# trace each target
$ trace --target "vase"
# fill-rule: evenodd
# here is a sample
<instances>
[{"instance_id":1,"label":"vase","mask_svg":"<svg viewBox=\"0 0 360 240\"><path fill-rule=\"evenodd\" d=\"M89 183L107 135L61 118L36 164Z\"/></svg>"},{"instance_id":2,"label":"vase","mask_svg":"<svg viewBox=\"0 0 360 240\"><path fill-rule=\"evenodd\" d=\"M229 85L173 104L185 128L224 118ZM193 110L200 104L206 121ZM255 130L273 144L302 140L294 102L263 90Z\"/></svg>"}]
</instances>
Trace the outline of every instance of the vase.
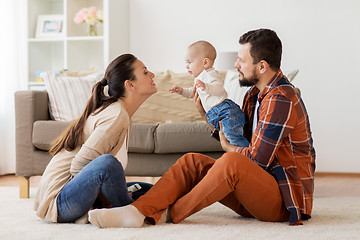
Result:
<instances>
[{"instance_id":1,"label":"vase","mask_svg":"<svg viewBox=\"0 0 360 240\"><path fill-rule=\"evenodd\" d=\"M97 27L96 24L88 24L87 26L87 30L88 36L96 36L98 35L97 31Z\"/></svg>"}]
</instances>

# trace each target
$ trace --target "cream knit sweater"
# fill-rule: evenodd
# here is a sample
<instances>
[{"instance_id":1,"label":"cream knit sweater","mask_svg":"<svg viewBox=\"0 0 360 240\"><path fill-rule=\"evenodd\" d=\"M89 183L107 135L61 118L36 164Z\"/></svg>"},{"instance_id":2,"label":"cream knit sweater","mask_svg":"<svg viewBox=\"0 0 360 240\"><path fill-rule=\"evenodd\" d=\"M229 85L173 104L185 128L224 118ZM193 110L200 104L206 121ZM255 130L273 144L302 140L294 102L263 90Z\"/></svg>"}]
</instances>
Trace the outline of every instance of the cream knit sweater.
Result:
<instances>
[{"instance_id":1,"label":"cream knit sweater","mask_svg":"<svg viewBox=\"0 0 360 240\"><path fill-rule=\"evenodd\" d=\"M124 107L122 100L118 100L96 115L90 115L86 122L84 129L84 137L85 141L83 145L72 151L62 150L53 157L43 173L35 200L34 209L38 217L51 222L57 222L57 206L56 201L59 194L63 187L84 167L92 160L101 155L109 153L115 156L122 164L125 170L127 163L127 138L131 124L129 116Z\"/></svg>"}]
</instances>

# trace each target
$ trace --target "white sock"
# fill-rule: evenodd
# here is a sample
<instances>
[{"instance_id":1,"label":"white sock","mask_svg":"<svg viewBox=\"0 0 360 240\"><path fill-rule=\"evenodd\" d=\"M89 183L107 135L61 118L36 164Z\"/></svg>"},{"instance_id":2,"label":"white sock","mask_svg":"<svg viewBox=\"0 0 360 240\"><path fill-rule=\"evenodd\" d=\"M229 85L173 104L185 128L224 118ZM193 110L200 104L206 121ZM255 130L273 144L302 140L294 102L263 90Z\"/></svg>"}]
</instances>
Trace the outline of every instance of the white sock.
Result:
<instances>
[{"instance_id":1,"label":"white sock","mask_svg":"<svg viewBox=\"0 0 360 240\"><path fill-rule=\"evenodd\" d=\"M138 228L142 226L144 222L145 217L137 208L132 205L128 205L123 207L111 208L96 209L89 212L89 221L93 224L101 228L112 228L117 227L134 228Z\"/></svg>"}]
</instances>

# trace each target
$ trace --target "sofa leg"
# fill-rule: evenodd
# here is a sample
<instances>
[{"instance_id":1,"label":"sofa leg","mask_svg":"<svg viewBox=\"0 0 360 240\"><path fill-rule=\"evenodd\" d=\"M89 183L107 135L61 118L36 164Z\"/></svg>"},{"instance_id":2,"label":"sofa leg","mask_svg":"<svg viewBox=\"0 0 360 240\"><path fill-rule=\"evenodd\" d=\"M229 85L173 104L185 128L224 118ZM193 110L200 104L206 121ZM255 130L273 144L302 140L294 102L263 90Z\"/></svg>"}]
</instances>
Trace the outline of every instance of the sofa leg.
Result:
<instances>
[{"instance_id":1,"label":"sofa leg","mask_svg":"<svg viewBox=\"0 0 360 240\"><path fill-rule=\"evenodd\" d=\"M19 179L19 193L20 199L25 198L29 198L29 187L30 183L29 181L30 177L28 177L20 176Z\"/></svg>"}]
</instances>

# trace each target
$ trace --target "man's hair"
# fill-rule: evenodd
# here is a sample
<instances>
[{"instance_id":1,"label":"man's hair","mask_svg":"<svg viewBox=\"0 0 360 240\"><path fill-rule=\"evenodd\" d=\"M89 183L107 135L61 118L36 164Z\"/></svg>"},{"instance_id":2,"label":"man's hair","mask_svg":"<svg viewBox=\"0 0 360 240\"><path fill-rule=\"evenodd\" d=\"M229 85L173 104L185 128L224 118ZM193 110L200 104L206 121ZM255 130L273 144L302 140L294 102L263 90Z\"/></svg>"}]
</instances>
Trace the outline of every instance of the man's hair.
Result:
<instances>
[{"instance_id":1,"label":"man's hair","mask_svg":"<svg viewBox=\"0 0 360 240\"><path fill-rule=\"evenodd\" d=\"M253 63L255 64L261 61L261 60L265 60L270 66L271 70L278 71L280 68L281 62L282 48L282 44L275 31L268 29L260 29L256 30L253 30L246 33L241 36L239 40L239 44L243 44L250 43L250 54L253 59Z\"/></svg>"}]
</instances>

